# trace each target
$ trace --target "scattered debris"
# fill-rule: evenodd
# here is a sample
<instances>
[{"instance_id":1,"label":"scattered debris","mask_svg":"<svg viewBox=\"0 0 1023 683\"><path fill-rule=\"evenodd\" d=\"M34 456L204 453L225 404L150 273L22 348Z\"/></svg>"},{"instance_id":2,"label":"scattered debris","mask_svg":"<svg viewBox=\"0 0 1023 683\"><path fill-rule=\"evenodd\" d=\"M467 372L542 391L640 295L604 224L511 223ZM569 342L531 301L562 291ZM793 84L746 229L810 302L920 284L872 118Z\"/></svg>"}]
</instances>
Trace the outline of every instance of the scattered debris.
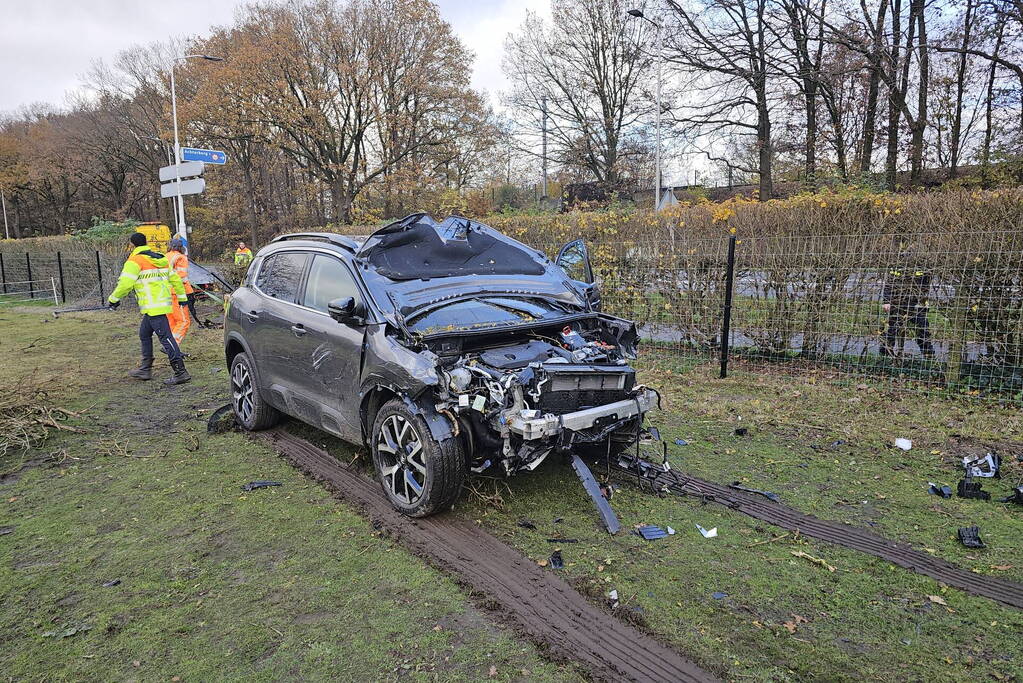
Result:
<instances>
[{"instance_id":1,"label":"scattered debris","mask_svg":"<svg viewBox=\"0 0 1023 683\"><path fill-rule=\"evenodd\" d=\"M666 530L669 536L670 535L675 535L676 533L675 529L667 525Z\"/></svg>"},{"instance_id":2,"label":"scattered debris","mask_svg":"<svg viewBox=\"0 0 1023 683\"><path fill-rule=\"evenodd\" d=\"M235 428L237 424L232 404L228 403L215 410L208 419L207 430L209 434L216 434L228 432Z\"/></svg>"},{"instance_id":3,"label":"scattered debris","mask_svg":"<svg viewBox=\"0 0 1023 683\"><path fill-rule=\"evenodd\" d=\"M15 527L11 525L12 526L4 526L0 527L0 536L8 535L14 532Z\"/></svg>"},{"instance_id":4,"label":"scattered debris","mask_svg":"<svg viewBox=\"0 0 1023 683\"><path fill-rule=\"evenodd\" d=\"M641 525L637 527L636 532L646 540L654 540L666 537L668 533L664 528L654 525Z\"/></svg>"},{"instance_id":5,"label":"scattered debris","mask_svg":"<svg viewBox=\"0 0 1023 683\"><path fill-rule=\"evenodd\" d=\"M990 500L990 493L982 490L982 486L980 482L973 481L972 474L968 472L965 478L958 483L957 490L958 497L982 500Z\"/></svg>"},{"instance_id":6,"label":"scattered debris","mask_svg":"<svg viewBox=\"0 0 1023 683\"><path fill-rule=\"evenodd\" d=\"M781 498L775 493L763 490L760 490L743 486L738 480L729 485L730 488L756 494L766 497L774 502L781 503Z\"/></svg>"},{"instance_id":7,"label":"scattered debris","mask_svg":"<svg viewBox=\"0 0 1023 683\"><path fill-rule=\"evenodd\" d=\"M999 499L1000 502L1010 502L1018 504L1023 505L1023 486L1014 488L1013 493L1006 497ZM0 534L4 533L0 529Z\"/></svg>"},{"instance_id":8,"label":"scattered debris","mask_svg":"<svg viewBox=\"0 0 1023 683\"><path fill-rule=\"evenodd\" d=\"M800 623L809 623L808 620L800 615L793 614L793 620L788 621L783 623L783 625L790 634L794 634L796 631Z\"/></svg>"},{"instance_id":9,"label":"scattered debris","mask_svg":"<svg viewBox=\"0 0 1023 683\"><path fill-rule=\"evenodd\" d=\"M739 427L734 429L734 435L740 437L744 437L748 435L748 428L744 427Z\"/></svg>"},{"instance_id":10,"label":"scattered debris","mask_svg":"<svg viewBox=\"0 0 1023 683\"><path fill-rule=\"evenodd\" d=\"M579 543L578 539L570 538L548 538L546 542L558 544L565 543Z\"/></svg>"},{"instance_id":11,"label":"scattered debris","mask_svg":"<svg viewBox=\"0 0 1023 683\"><path fill-rule=\"evenodd\" d=\"M618 490L610 483L604 483L599 486L601 494L607 501L611 501L615 492Z\"/></svg>"},{"instance_id":12,"label":"scattered debris","mask_svg":"<svg viewBox=\"0 0 1023 683\"><path fill-rule=\"evenodd\" d=\"M933 495L938 495L944 498L952 498L952 491L950 487L946 485L939 485L933 482L929 482L929 493Z\"/></svg>"},{"instance_id":13,"label":"scattered debris","mask_svg":"<svg viewBox=\"0 0 1023 683\"><path fill-rule=\"evenodd\" d=\"M558 517L554 519L552 523L554 524L558 524L564 521L564 518L562 517Z\"/></svg>"},{"instance_id":14,"label":"scattered debris","mask_svg":"<svg viewBox=\"0 0 1023 683\"><path fill-rule=\"evenodd\" d=\"M602 493L599 485L587 465L577 454L572 453L572 466L583 484L584 488L597 507L605 527L611 535L617 534L621 529L621 525L609 503Z\"/></svg>"},{"instance_id":15,"label":"scattered debris","mask_svg":"<svg viewBox=\"0 0 1023 683\"><path fill-rule=\"evenodd\" d=\"M968 456L963 458L962 462L967 474L973 477L978 477L987 478L996 477L1000 478L1000 471L1001 457L989 452L981 458L972 459Z\"/></svg>"},{"instance_id":16,"label":"scattered debris","mask_svg":"<svg viewBox=\"0 0 1023 683\"><path fill-rule=\"evenodd\" d=\"M241 487L243 491L252 491L257 489L278 486L282 486L281 482L262 480L253 481Z\"/></svg>"},{"instance_id":17,"label":"scattered debris","mask_svg":"<svg viewBox=\"0 0 1023 683\"><path fill-rule=\"evenodd\" d=\"M939 596L935 595L929 595L928 598L930 602L938 605L947 606L947 602Z\"/></svg>"},{"instance_id":18,"label":"scattered debris","mask_svg":"<svg viewBox=\"0 0 1023 683\"><path fill-rule=\"evenodd\" d=\"M619 601L618 592L615 588L608 592L608 603L611 608L615 608L619 606Z\"/></svg>"},{"instance_id":19,"label":"scattered debris","mask_svg":"<svg viewBox=\"0 0 1023 683\"><path fill-rule=\"evenodd\" d=\"M979 526L974 526L970 527L958 528L958 537L960 541L965 547L972 548L985 548L986 546L979 534Z\"/></svg>"},{"instance_id":20,"label":"scattered debris","mask_svg":"<svg viewBox=\"0 0 1023 683\"><path fill-rule=\"evenodd\" d=\"M689 442L683 439L679 438L674 441L675 445L681 446L685 446L689 445Z\"/></svg>"},{"instance_id":21,"label":"scattered debris","mask_svg":"<svg viewBox=\"0 0 1023 683\"><path fill-rule=\"evenodd\" d=\"M517 521L517 526L527 529L534 530L538 527L529 519L524 518Z\"/></svg>"},{"instance_id":22,"label":"scattered debris","mask_svg":"<svg viewBox=\"0 0 1023 683\"><path fill-rule=\"evenodd\" d=\"M718 534L717 528L715 527L709 530L706 529L699 524L695 524L696 528L700 531L704 538L715 538Z\"/></svg>"},{"instance_id":23,"label":"scattered debris","mask_svg":"<svg viewBox=\"0 0 1023 683\"><path fill-rule=\"evenodd\" d=\"M565 566L563 558L560 550L555 550L551 555L549 560L549 564L552 569L561 569Z\"/></svg>"},{"instance_id":24,"label":"scattered debris","mask_svg":"<svg viewBox=\"0 0 1023 683\"><path fill-rule=\"evenodd\" d=\"M718 591L719 592L716 592L712 593L712 598L716 600L721 600L729 596L728 595L727 593Z\"/></svg>"},{"instance_id":25,"label":"scattered debris","mask_svg":"<svg viewBox=\"0 0 1023 683\"><path fill-rule=\"evenodd\" d=\"M812 563L827 569L830 572L836 572L836 567L828 563L824 560L813 556L801 551L790 551L793 556L805 559Z\"/></svg>"},{"instance_id":26,"label":"scattered debris","mask_svg":"<svg viewBox=\"0 0 1023 683\"><path fill-rule=\"evenodd\" d=\"M89 631L92 627L89 625L82 625L66 627L62 630L53 630L45 632L41 635L44 637L65 638L73 636L77 634Z\"/></svg>"},{"instance_id":27,"label":"scattered debris","mask_svg":"<svg viewBox=\"0 0 1023 683\"><path fill-rule=\"evenodd\" d=\"M103 583L102 586L105 587L113 587L118 585L122 583L120 579L113 579L115 580L108 581Z\"/></svg>"},{"instance_id":28,"label":"scattered debris","mask_svg":"<svg viewBox=\"0 0 1023 683\"><path fill-rule=\"evenodd\" d=\"M912 442L910 439L902 438L896 438L894 442L894 446L902 450L907 451L911 450L912 446Z\"/></svg>"}]
</instances>

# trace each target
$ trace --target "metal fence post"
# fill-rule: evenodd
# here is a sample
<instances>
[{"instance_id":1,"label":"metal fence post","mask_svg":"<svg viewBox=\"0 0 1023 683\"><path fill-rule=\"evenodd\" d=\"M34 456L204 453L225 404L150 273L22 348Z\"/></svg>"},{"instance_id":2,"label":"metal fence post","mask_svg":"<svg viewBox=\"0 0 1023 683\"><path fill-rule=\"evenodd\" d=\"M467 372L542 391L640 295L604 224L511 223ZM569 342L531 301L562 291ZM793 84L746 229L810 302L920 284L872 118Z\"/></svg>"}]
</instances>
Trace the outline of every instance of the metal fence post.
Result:
<instances>
[{"instance_id":1,"label":"metal fence post","mask_svg":"<svg viewBox=\"0 0 1023 683\"><path fill-rule=\"evenodd\" d=\"M30 299L34 299L34 289L32 279L31 263L30 258L30 253L26 252L27 277L29 289Z\"/></svg>"},{"instance_id":2,"label":"metal fence post","mask_svg":"<svg viewBox=\"0 0 1023 683\"><path fill-rule=\"evenodd\" d=\"M64 273L62 263L62 256L60 250L57 253L57 262L59 278L61 298L62 302L66 303L66 297Z\"/></svg>"},{"instance_id":3,"label":"metal fence post","mask_svg":"<svg viewBox=\"0 0 1023 683\"><path fill-rule=\"evenodd\" d=\"M99 251L97 249L95 252L97 272L99 289L99 296L101 304L105 302L103 294L103 282L101 266L100 255Z\"/></svg>"},{"instance_id":4,"label":"metal fence post","mask_svg":"<svg viewBox=\"0 0 1023 683\"><path fill-rule=\"evenodd\" d=\"M729 239L725 284L725 296L721 336L720 373L720 378L726 378L730 344L730 323L732 304L735 257L736 238L733 234Z\"/></svg>"},{"instance_id":5,"label":"metal fence post","mask_svg":"<svg viewBox=\"0 0 1023 683\"><path fill-rule=\"evenodd\" d=\"M2 281L3 293L7 295L7 289L6 274L4 262L2 253L0 253L0 281Z\"/></svg>"}]
</instances>

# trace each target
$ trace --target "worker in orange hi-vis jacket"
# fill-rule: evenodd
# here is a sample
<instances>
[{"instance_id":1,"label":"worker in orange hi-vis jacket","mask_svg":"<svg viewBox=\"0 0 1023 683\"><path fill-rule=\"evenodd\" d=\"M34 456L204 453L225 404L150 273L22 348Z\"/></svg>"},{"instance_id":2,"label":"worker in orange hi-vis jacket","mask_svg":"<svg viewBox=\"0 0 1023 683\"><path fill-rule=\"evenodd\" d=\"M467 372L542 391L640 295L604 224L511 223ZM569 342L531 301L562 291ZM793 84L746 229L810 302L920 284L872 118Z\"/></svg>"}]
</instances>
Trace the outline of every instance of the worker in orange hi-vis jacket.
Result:
<instances>
[{"instance_id":1,"label":"worker in orange hi-vis jacket","mask_svg":"<svg viewBox=\"0 0 1023 683\"><path fill-rule=\"evenodd\" d=\"M172 310L168 317L172 333L179 346L187 334L191 324L191 319L195 318L194 299L194 290L188 279L188 259L184 252L183 241L179 238L173 238L168 244L168 251L166 255L170 268L179 276L187 294L187 309L176 301L172 301Z\"/></svg>"}]
</instances>

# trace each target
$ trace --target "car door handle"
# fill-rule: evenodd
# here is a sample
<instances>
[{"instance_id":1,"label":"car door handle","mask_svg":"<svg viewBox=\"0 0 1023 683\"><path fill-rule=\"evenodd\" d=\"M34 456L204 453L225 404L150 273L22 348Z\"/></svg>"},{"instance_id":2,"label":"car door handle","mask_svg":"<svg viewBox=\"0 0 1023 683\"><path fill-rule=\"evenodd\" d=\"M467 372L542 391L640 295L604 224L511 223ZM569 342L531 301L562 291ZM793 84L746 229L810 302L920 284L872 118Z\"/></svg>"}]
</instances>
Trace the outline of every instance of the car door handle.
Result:
<instances>
[{"instance_id":1,"label":"car door handle","mask_svg":"<svg viewBox=\"0 0 1023 683\"><path fill-rule=\"evenodd\" d=\"M256 322L259 318L259 314L253 311L243 313L248 319L251 322Z\"/></svg>"},{"instance_id":2,"label":"car door handle","mask_svg":"<svg viewBox=\"0 0 1023 683\"><path fill-rule=\"evenodd\" d=\"M292 332L297 336L304 336L307 332L303 325L299 323L292 326L291 327Z\"/></svg>"}]
</instances>

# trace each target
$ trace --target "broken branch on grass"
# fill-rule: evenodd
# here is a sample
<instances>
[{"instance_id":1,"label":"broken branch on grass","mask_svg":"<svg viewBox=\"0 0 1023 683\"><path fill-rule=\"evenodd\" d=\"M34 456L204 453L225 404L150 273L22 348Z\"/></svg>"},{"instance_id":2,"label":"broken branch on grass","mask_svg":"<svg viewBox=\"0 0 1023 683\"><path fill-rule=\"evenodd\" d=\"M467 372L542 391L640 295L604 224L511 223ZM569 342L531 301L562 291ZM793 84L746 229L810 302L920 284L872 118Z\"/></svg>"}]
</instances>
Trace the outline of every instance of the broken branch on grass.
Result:
<instances>
[{"instance_id":1,"label":"broken branch on grass","mask_svg":"<svg viewBox=\"0 0 1023 683\"><path fill-rule=\"evenodd\" d=\"M792 556L803 558L812 563L827 569L830 572L836 572L836 567L827 563L827 562L820 558L815 557L802 551L791 551Z\"/></svg>"}]
</instances>

